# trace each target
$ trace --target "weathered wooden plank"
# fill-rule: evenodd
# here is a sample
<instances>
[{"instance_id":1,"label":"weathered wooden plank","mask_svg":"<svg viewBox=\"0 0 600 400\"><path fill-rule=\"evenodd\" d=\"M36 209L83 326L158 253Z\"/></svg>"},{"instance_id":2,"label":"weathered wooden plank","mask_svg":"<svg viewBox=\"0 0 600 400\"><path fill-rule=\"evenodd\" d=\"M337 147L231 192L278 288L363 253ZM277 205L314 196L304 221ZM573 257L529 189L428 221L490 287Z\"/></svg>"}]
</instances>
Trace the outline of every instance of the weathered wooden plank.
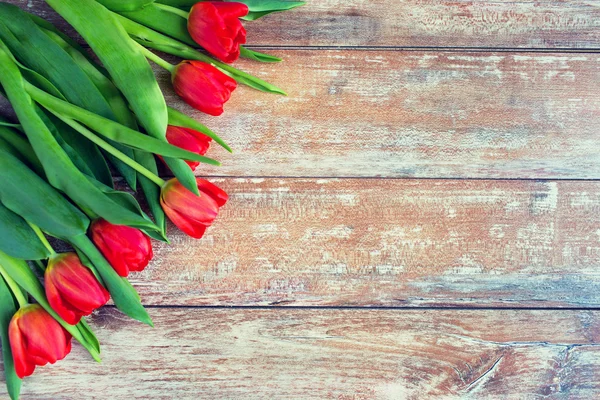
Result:
<instances>
[{"instance_id":1,"label":"weathered wooden plank","mask_svg":"<svg viewBox=\"0 0 600 400\"><path fill-rule=\"evenodd\" d=\"M248 39L250 44L280 46L370 46L439 47L560 48L600 48L600 9L594 1L574 0L558 0L542 2L520 1L471 1L467 2L428 0L373 0L366 3L361 0L314 0L303 7L288 13L274 14L253 23L246 23L249 34ZM10 0L9 2L38 13L63 27L64 23L40 0Z\"/></svg>"},{"instance_id":2,"label":"weathered wooden plank","mask_svg":"<svg viewBox=\"0 0 600 400\"><path fill-rule=\"evenodd\" d=\"M212 179L230 193L231 199L214 225L200 241L187 238L171 226L172 245L156 244L156 258L143 273L130 275L140 293L145 304L164 305L262 305L409 306L600 307L600 182L466 181L437 180L327 179Z\"/></svg>"},{"instance_id":3,"label":"weathered wooden plank","mask_svg":"<svg viewBox=\"0 0 600 400\"><path fill-rule=\"evenodd\" d=\"M23 399L84 399L99 396L115 399L169 398L186 399L280 399L437 399L441 398L514 399L592 399L600 397L600 313L576 311L514 311L510 310L448 311L321 310L175 309L150 309L156 328L152 329L123 318L113 309L102 310L92 320L103 346L103 364L94 364L78 345L67 359L55 365L41 368L24 383ZM6 390L0 384L0 396Z\"/></svg>"},{"instance_id":4,"label":"weathered wooden plank","mask_svg":"<svg viewBox=\"0 0 600 400\"><path fill-rule=\"evenodd\" d=\"M223 161L224 167L200 169L200 173L239 176L352 176L476 178L600 178L600 136L597 128L600 124L600 92L592 89L600 79L600 56L593 54L564 55L552 54L459 53L445 52L347 51L279 51L287 62L273 66L244 62L243 67L289 90L289 97L277 97L242 87L234 95L222 117L209 117L183 106L170 87L169 75L158 71L168 101L178 105L222 134L237 152L233 156L217 148L211 154Z\"/></svg>"},{"instance_id":5,"label":"weathered wooden plank","mask_svg":"<svg viewBox=\"0 0 600 400\"><path fill-rule=\"evenodd\" d=\"M182 108L218 131L237 150L233 155L217 148L210 153L223 161L224 167L199 169L200 174L239 176L353 176L476 178L576 178L595 179L600 177L600 138L597 128L600 124L600 92L592 89L600 80L600 56L592 54L577 55L482 53L473 54L381 51L281 51L286 63L270 65L243 62L243 66L260 76L271 80L289 91L290 97L277 97L242 87L235 93L223 116L216 118L203 115L183 105L171 89L169 75L157 70L169 102Z\"/></svg>"}]
</instances>

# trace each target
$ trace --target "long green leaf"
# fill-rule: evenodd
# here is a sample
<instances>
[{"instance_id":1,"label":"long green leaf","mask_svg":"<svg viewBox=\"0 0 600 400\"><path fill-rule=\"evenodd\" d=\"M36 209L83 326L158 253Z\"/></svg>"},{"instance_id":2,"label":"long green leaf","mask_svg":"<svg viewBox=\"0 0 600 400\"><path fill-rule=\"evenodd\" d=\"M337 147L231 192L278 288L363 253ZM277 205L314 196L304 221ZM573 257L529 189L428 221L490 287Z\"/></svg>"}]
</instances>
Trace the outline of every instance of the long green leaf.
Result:
<instances>
[{"instance_id":1,"label":"long green leaf","mask_svg":"<svg viewBox=\"0 0 600 400\"><path fill-rule=\"evenodd\" d=\"M41 242L29 224L21 217L13 212L0 202L0 250L3 251L13 257L25 260L40 260L47 259L50 255L49 251Z\"/></svg>"},{"instance_id":2,"label":"long green leaf","mask_svg":"<svg viewBox=\"0 0 600 400\"><path fill-rule=\"evenodd\" d=\"M86 216L78 210L45 181L33 172L24 164L12 155L0 149L0 193L0 201L9 209L54 236L61 238L66 238L87 232L89 221Z\"/></svg>"},{"instance_id":3,"label":"long green leaf","mask_svg":"<svg viewBox=\"0 0 600 400\"><path fill-rule=\"evenodd\" d=\"M48 117L61 137L80 157L86 164L96 179L105 184L111 186L113 185L113 178L109 167L99 148L63 122L48 112Z\"/></svg>"},{"instance_id":4,"label":"long green leaf","mask_svg":"<svg viewBox=\"0 0 600 400\"><path fill-rule=\"evenodd\" d=\"M187 20L181 16L165 10L153 4L146 7L140 10L132 12L121 12L120 14L125 17L152 29L174 38L184 43L194 47L198 46L189 33L187 27Z\"/></svg>"},{"instance_id":5,"label":"long green leaf","mask_svg":"<svg viewBox=\"0 0 600 400\"><path fill-rule=\"evenodd\" d=\"M113 110L110 98L106 98L101 90L108 80L100 71L96 70L88 59L59 35L42 28L32 19L31 15L12 5L0 3L0 36L10 48L11 52L24 62L29 68L23 72L27 79L35 79L36 85L49 92L48 82L70 102L110 119L114 120L118 119ZM136 172L116 158L109 157L111 162L132 187L136 186ZM129 156L133 158L133 150L125 148L119 148ZM49 81L41 83L39 74Z\"/></svg>"},{"instance_id":6,"label":"long green leaf","mask_svg":"<svg viewBox=\"0 0 600 400\"><path fill-rule=\"evenodd\" d=\"M18 400L20 393L22 381L16 374L8 334L8 327L13 316L17 310L15 303L10 290L1 275L0 278L0 335L2 347L4 365L4 370L7 389L9 395L12 400Z\"/></svg>"},{"instance_id":7,"label":"long green leaf","mask_svg":"<svg viewBox=\"0 0 600 400\"><path fill-rule=\"evenodd\" d=\"M116 204L90 183L85 175L78 170L60 147L46 126L37 114L33 103L25 89L25 83L18 69L6 52L0 50L0 80L31 143L46 172L46 176L51 184L65 193L77 203L83 205L112 223L150 229L158 229L155 225Z\"/></svg>"},{"instance_id":8,"label":"long green leaf","mask_svg":"<svg viewBox=\"0 0 600 400\"><path fill-rule=\"evenodd\" d=\"M112 111L112 119L133 129L137 129L137 123L123 96L110 79L106 76L101 67L87 57L84 51L80 47L63 37L58 31L54 30L43 29L44 33L47 35L70 55L73 61L88 77L102 95ZM117 158L109 154L105 153L106 156L118 171L120 175L124 177L132 189L136 190L136 171ZM133 158L133 150L113 141L109 141L110 144L118 149L130 158ZM83 142L87 142L86 146L96 147L78 134L75 134L75 139ZM99 157L90 157L90 160L98 160L98 162L104 162L101 152ZM87 108L94 113L95 110Z\"/></svg>"},{"instance_id":9,"label":"long green leaf","mask_svg":"<svg viewBox=\"0 0 600 400\"><path fill-rule=\"evenodd\" d=\"M281 58L264 53L258 52L247 48L243 46L240 46L240 57L251 59L256 61L268 63L272 63L281 62L282 60Z\"/></svg>"},{"instance_id":10,"label":"long green leaf","mask_svg":"<svg viewBox=\"0 0 600 400\"><path fill-rule=\"evenodd\" d=\"M126 98L141 124L150 135L166 142L167 110L165 101L153 72L143 53L107 8L93 0L45 0L53 8L77 30L90 46L108 71L114 82ZM183 160L166 157L165 162L183 185L194 193L199 194L194 174Z\"/></svg>"},{"instance_id":11,"label":"long green leaf","mask_svg":"<svg viewBox=\"0 0 600 400\"><path fill-rule=\"evenodd\" d=\"M29 84L26 89L31 96L38 102L54 112L69 118L79 121L98 133L105 137L132 148L164 156L207 163L213 165L221 165L218 161L183 149L160 140L140 133L125 126L63 101L48 94Z\"/></svg>"},{"instance_id":12,"label":"long green leaf","mask_svg":"<svg viewBox=\"0 0 600 400\"><path fill-rule=\"evenodd\" d=\"M99 341L91 328L83 318L82 318L76 326L80 333L84 337L88 344L94 348L100 354L100 345Z\"/></svg>"},{"instance_id":13,"label":"long green leaf","mask_svg":"<svg viewBox=\"0 0 600 400\"><path fill-rule=\"evenodd\" d=\"M89 343L76 326L71 325L64 321L52 308L48 302L45 293L44 288L26 262L22 260L15 259L0 251L0 264L13 280L27 292L80 343L87 349L90 354L96 361L100 362L100 355L93 343Z\"/></svg>"},{"instance_id":14,"label":"long green leaf","mask_svg":"<svg viewBox=\"0 0 600 400\"><path fill-rule=\"evenodd\" d=\"M5 3L0 3L0 36L4 42L15 56L30 68L41 74L55 85L58 90L72 103L91 110L108 118L114 117L110 108L101 94L83 71L74 63L69 55L43 32L40 27L29 18L28 14L13 5Z\"/></svg>"},{"instance_id":15,"label":"long green leaf","mask_svg":"<svg viewBox=\"0 0 600 400\"><path fill-rule=\"evenodd\" d=\"M119 22L134 39L144 46L151 48L186 59L202 61L213 65L220 69L240 83L244 84L258 90L265 92L286 95L283 90L271 84L225 63L220 62L175 39L135 22L118 14L114 14Z\"/></svg>"},{"instance_id":16,"label":"long green leaf","mask_svg":"<svg viewBox=\"0 0 600 400\"><path fill-rule=\"evenodd\" d=\"M89 176L93 176L94 174L92 170L88 165L85 159L72 147L64 140L61 134L58 130L56 126L51 119L47 116L43 110L36 106L36 110L38 115L49 130L56 141L69 158L74 165L84 174Z\"/></svg>"},{"instance_id":17,"label":"long green leaf","mask_svg":"<svg viewBox=\"0 0 600 400\"><path fill-rule=\"evenodd\" d=\"M45 0L53 8L78 31L94 51L110 74L117 87L123 92L142 124L153 136L164 137L166 132L167 120L166 104L152 70L139 48L135 45L121 26L116 22L111 13L105 7L93 0Z\"/></svg>"}]
</instances>

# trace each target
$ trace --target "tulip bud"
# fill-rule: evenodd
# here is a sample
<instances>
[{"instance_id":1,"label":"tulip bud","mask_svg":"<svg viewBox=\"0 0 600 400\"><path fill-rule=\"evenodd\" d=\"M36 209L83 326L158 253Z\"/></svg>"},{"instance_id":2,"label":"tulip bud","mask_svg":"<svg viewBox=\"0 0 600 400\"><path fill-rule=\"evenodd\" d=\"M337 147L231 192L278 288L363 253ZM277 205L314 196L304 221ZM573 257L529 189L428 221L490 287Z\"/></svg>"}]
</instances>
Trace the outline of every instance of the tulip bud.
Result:
<instances>
[{"instance_id":1,"label":"tulip bud","mask_svg":"<svg viewBox=\"0 0 600 400\"><path fill-rule=\"evenodd\" d=\"M239 18L247 15L249 11L248 6L242 3L228 2L205 1L196 3L191 9L188 20L188 30L194 41L220 60L227 63L231 63L238 59L240 54L240 45L246 43L246 32Z\"/></svg>"},{"instance_id":2,"label":"tulip bud","mask_svg":"<svg viewBox=\"0 0 600 400\"><path fill-rule=\"evenodd\" d=\"M223 106L230 98L232 92L237 88L237 82L210 64L191 60L193 61L183 61L175 67L173 71L172 80L175 92L185 101L190 105L198 110L213 116L220 116L223 112Z\"/></svg>"},{"instance_id":3,"label":"tulip bud","mask_svg":"<svg viewBox=\"0 0 600 400\"><path fill-rule=\"evenodd\" d=\"M209 137L195 130L183 127L169 125L167 129L166 138L169 143L173 145L198 154L205 155L209 149L212 139ZM193 171L201 163L193 161L185 161Z\"/></svg>"},{"instance_id":4,"label":"tulip bud","mask_svg":"<svg viewBox=\"0 0 600 400\"><path fill-rule=\"evenodd\" d=\"M138 229L123 225L114 225L103 219L97 219L92 224L90 229L92 240L120 276L127 277L131 271L143 271L153 257L152 244L150 238Z\"/></svg>"},{"instance_id":5,"label":"tulip bud","mask_svg":"<svg viewBox=\"0 0 600 400\"><path fill-rule=\"evenodd\" d=\"M19 309L10 321L8 333L17 376L21 379L32 374L37 366L43 366L49 363L53 364L57 361L63 359L71 350L71 335L47 312L39 304L30 304Z\"/></svg>"},{"instance_id":6,"label":"tulip bud","mask_svg":"<svg viewBox=\"0 0 600 400\"><path fill-rule=\"evenodd\" d=\"M109 293L98 281L90 269L83 265L76 253L64 253L55 256L49 260L45 275L45 287L46 295L51 306L61 318L71 325L76 325L83 316L89 315L96 309L106 304L110 297Z\"/></svg>"},{"instance_id":7,"label":"tulip bud","mask_svg":"<svg viewBox=\"0 0 600 400\"><path fill-rule=\"evenodd\" d=\"M160 201L165 213L176 226L191 237L198 239L202 237L207 227L209 227L217 216L220 208L228 201L228 195L222 190L215 185L201 178L196 178L200 196L198 196L188 190L176 179L169 180L163 188Z\"/></svg>"}]
</instances>

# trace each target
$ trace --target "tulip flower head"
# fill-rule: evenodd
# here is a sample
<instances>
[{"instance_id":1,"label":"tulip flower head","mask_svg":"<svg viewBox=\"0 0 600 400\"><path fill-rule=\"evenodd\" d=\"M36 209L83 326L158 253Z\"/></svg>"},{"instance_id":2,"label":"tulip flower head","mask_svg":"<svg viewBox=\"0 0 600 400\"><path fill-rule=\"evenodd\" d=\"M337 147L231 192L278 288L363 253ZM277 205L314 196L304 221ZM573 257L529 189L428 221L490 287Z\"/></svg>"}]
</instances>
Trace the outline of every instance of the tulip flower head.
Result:
<instances>
[{"instance_id":1,"label":"tulip flower head","mask_svg":"<svg viewBox=\"0 0 600 400\"><path fill-rule=\"evenodd\" d=\"M32 374L37 366L43 366L49 363L53 364L67 356L71 350L71 335L47 312L39 305L31 304L20 308L10 321L8 332L9 339L14 361L16 374L21 379Z\"/></svg>"},{"instance_id":2,"label":"tulip flower head","mask_svg":"<svg viewBox=\"0 0 600 400\"><path fill-rule=\"evenodd\" d=\"M174 90L180 97L190 105L198 110L217 117L223 113L223 106L230 98L232 92L236 89L237 85L236 81L213 66L203 62L186 60L177 65L173 70L172 79Z\"/></svg>"},{"instance_id":3,"label":"tulip flower head","mask_svg":"<svg viewBox=\"0 0 600 400\"><path fill-rule=\"evenodd\" d=\"M109 293L100 283L89 268L83 265L76 253L64 253L55 256L49 260L45 275L45 285L46 295L51 306L61 318L71 325L76 325L83 316L89 315L96 309L106 304L110 297Z\"/></svg>"},{"instance_id":4,"label":"tulip flower head","mask_svg":"<svg viewBox=\"0 0 600 400\"><path fill-rule=\"evenodd\" d=\"M94 243L120 276L127 277L131 271L143 271L153 257L153 253L152 244L150 238L138 229L123 225L114 225L103 219L97 219L92 224L90 230L91 238Z\"/></svg>"},{"instance_id":5,"label":"tulip flower head","mask_svg":"<svg viewBox=\"0 0 600 400\"><path fill-rule=\"evenodd\" d=\"M169 180L162 189L160 201L165 213L174 224L185 233L194 238L198 239L202 237L205 231L213 222L217 216L220 208L228 201L228 195L222 189L204 179L196 178L200 196L198 196L188 190L176 179Z\"/></svg>"},{"instance_id":6,"label":"tulip flower head","mask_svg":"<svg viewBox=\"0 0 600 400\"><path fill-rule=\"evenodd\" d=\"M173 145L198 154L205 155L209 149L212 139L200 132L188 128L169 125L167 129L166 138L169 143ZM192 170L195 170L200 163L193 161L186 161Z\"/></svg>"},{"instance_id":7,"label":"tulip flower head","mask_svg":"<svg viewBox=\"0 0 600 400\"><path fill-rule=\"evenodd\" d=\"M240 55L240 45L246 43L246 31L239 18L246 16L249 11L248 6L242 3L231 2L204 1L196 3L192 8L188 20L188 30L194 41L220 60L227 63L231 63L238 59Z\"/></svg>"}]
</instances>

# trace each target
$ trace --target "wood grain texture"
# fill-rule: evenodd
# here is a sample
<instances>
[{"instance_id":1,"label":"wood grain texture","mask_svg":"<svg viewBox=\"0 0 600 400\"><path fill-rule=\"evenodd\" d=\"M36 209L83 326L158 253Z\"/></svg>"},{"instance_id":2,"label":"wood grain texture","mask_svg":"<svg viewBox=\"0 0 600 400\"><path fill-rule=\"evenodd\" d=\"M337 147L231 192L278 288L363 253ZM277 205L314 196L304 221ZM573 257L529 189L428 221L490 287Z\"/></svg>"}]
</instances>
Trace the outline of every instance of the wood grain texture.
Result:
<instances>
[{"instance_id":1,"label":"wood grain texture","mask_svg":"<svg viewBox=\"0 0 600 400\"><path fill-rule=\"evenodd\" d=\"M596 1L584 0L522 1L478 1L400 0L312 0L305 6L287 13L273 14L253 23L247 23L249 45L287 46L377 46L422 47L539 48L600 49L600 9ZM38 13L61 26L66 26L41 0L9 0L9 2Z\"/></svg>"},{"instance_id":2,"label":"wood grain texture","mask_svg":"<svg viewBox=\"0 0 600 400\"><path fill-rule=\"evenodd\" d=\"M596 179L600 177L600 136L597 128L600 124L600 91L592 90L600 80L600 55L588 54L483 53L370 51L278 51L287 61L276 65L241 62L244 68L285 88L290 93L289 97L273 96L241 86L226 107L223 117L212 117L196 112L182 103L172 90L169 75L163 71L156 70L169 102L201 120L222 135L236 151L231 155L216 146L210 155L221 160L224 166L200 168L198 174L238 176L286 176L474 178L539 178Z\"/></svg>"},{"instance_id":3,"label":"wood grain texture","mask_svg":"<svg viewBox=\"0 0 600 400\"><path fill-rule=\"evenodd\" d=\"M224 137L236 151L233 155L217 148L209 154L223 161L223 166L199 169L201 174L240 176L361 176L451 178L559 178L594 179L600 177L600 136L597 128L600 124L600 92L592 89L600 80L600 55L534 54L371 51L276 51L286 60L283 64L270 65L242 62L242 67L288 90L290 97L279 97L240 87L228 104L223 117L209 117L184 106L172 90L168 74L156 70L168 101L203 121Z\"/></svg>"},{"instance_id":4,"label":"wood grain texture","mask_svg":"<svg viewBox=\"0 0 600 400\"><path fill-rule=\"evenodd\" d=\"M438 180L332 179L237 179L211 179L230 194L230 200L213 226L200 242L186 237L170 226L173 245L156 244L156 258L144 272L130 276L146 304L175 305L198 305L423 306L568 307L600 307L600 182L466 181Z\"/></svg>"},{"instance_id":5,"label":"wood grain texture","mask_svg":"<svg viewBox=\"0 0 600 400\"><path fill-rule=\"evenodd\" d=\"M490 311L284 310L220 309L167 309L150 310L157 328L152 329L124 318L114 309L104 309L94 316L93 323L103 344L103 364L94 364L79 346L62 362L38 369L35 375L24 382L23 399L89 399L98 397L116 399L443 399L553 399L588 400L600 397L600 313L579 311ZM0 397L6 390L0 384Z\"/></svg>"}]
</instances>

